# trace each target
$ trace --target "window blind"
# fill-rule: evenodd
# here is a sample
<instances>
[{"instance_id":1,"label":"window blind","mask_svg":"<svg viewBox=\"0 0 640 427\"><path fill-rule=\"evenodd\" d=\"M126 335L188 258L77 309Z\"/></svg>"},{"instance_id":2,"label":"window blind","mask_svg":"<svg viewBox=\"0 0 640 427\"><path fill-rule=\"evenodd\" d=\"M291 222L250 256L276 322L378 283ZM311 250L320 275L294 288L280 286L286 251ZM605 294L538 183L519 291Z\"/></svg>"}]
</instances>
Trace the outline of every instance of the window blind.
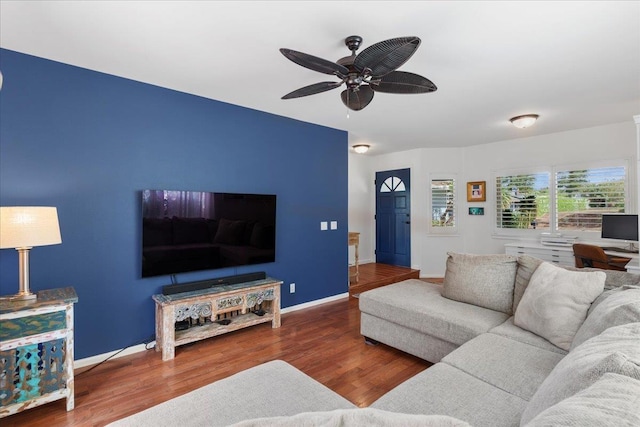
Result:
<instances>
[{"instance_id":1,"label":"window blind","mask_svg":"<svg viewBox=\"0 0 640 427\"><path fill-rule=\"evenodd\" d=\"M455 192L455 179L431 179L431 195L432 217L432 227L455 227L456 223Z\"/></svg>"}]
</instances>

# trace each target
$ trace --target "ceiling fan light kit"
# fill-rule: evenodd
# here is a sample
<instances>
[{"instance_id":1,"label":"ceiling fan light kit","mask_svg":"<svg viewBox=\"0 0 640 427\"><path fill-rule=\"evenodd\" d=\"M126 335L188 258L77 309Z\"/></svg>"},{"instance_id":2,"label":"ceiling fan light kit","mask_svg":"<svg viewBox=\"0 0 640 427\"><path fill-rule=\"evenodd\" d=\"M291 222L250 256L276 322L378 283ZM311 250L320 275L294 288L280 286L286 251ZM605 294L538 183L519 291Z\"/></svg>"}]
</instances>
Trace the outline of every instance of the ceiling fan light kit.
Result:
<instances>
[{"instance_id":1,"label":"ceiling fan light kit","mask_svg":"<svg viewBox=\"0 0 640 427\"><path fill-rule=\"evenodd\" d=\"M522 115L511 118L510 121L514 126L521 129L526 128L532 126L536 122L540 115L534 114L525 114L527 115Z\"/></svg>"},{"instance_id":2,"label":"ceiling fan light kit","mask_svg":"<svg viewBox=\"0 0 640 427\"><path fill-rule=\"evenodd\" d=\"M370 148L370 145L366 144L357 144L352 147L355 152L359 154L363 154L367 152Z\"/></svg>"},{"instance_id":3,"label":"ceiling fan light kit","mask_svg":"<svg viewBox=\"0 0 640 427\"><path fill-rule=\"evenodd\" d=\"M413 36L396 38L383 41L370 46L356 56L356 52L362 44L362 37L353 35L345 38L345 44L352 54L342 58L335 62L330 61L297 51L283 48L279 51L291 61L306 68L325 74L337 76L341 81L327 81L306 86L284 95L281 99L291 99L321 93L341 86L345 83L346 88L341 94L342 101L350 109L356 111L364 109L373 99L375 92L402 94L413 94L434 92L438 88L428 79L414 73L395 71L410 59L420 45L421 41L418 37Z\"/></svg>"}]
</instances>

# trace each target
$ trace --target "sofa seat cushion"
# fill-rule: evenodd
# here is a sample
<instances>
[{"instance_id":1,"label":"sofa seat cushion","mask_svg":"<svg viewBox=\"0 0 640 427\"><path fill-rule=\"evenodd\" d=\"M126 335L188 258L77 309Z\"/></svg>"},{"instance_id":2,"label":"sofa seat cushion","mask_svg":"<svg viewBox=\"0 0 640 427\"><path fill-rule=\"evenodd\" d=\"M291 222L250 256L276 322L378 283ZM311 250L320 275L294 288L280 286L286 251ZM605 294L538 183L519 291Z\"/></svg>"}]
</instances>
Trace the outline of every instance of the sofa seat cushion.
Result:
<instances>
[{"instance_id":1,"label":"sofa seat cushion","mask_svg":"<svg viewBox=\"0 0 640 427\"><path fill-rule=\"evenodd\" d=\"M504 313L448 299L443 297L441 285L426 282L416 279L411 279L364 292L360 295L359 306L361 311L372 315L416 330L454 344L460 345L498 325L504 322L509 316Z\"/></svg>"},{"instance_id":2,"label":"sofa seat cushion","mask_svg":"<svg viewBox=\"0 0 640 427\"><path fill-rule=\"evenodd\" d=\"M434 414L447 415L467 422L476 427L491 427L514 426L518 425L521 413L526 405L526 401L489 384L445 363L438 363L404 382L384 395L369 407L395 412L414 414Z\"/></svg>"},{"instance_id":3,"label":"sofa seat cushion","mask_svg":"<svg viewBox=\"0 0 640 427\"><path fill-rule=\"evenodd\" d=\"M501 336L489 333L485 333L473 339L443 358L442 362L461 370L508 393L528 401L551 371L564 356L560 354L536 347Z\"/></svg>"},{"instance_id":4,"label":"sofa seat cushion","mask_svg":"<svg viewBox=\"0 0 640 427\"><path fill-rule=\"evenodd\" d=\"M511 317L503 323L490 330L489 333L498 335L536 347L563 355L567 355L567 351L556 346L545 339L533 333L516 326L513 322L513 317Z\"/></svg>"},{"instance_id":5,"label":"sofa seat cushion","mask_svg":"<svg viewBox=\"0 0 640 427\"><path fill-rule=\"evenodd\" d=\"M320 383L283 361L275 360L246 370L193 391L110 424L109 427L145 427L193 425L194 426L226 426L246 419L264 417L289 416L304 412L357 408L353 404Z\"/></svg>"},{"instance_id":6,"label":"sofa seat cushion","mask_svg":"<svg viewBox=\"0 0 640 427\"><path fill-rule=\"evenodd\" d=\"M303 427L322 426L327 427L334 426L347 427L351 426L356 427L396 427L400 426L407 427L471 427L469 423L447 416L435 415L402 414L370 408L358 408L319 412L309 412L287 417L275 417L246 420L229 427Z\"/></svg>"},{"instance_id":7,"label":"sofa seat cushion","mask_svg":"<svg viewBox=\"0 0 640 427\"><path fill-rule=\"evenodd\" d=\"M640 426L640 381L629 377L608 372L592 385L584 390L566 399L547 409L534 418L526 427L569 426Z\"/></svg>"},{"instance_id":8,"label":"sofa seat cushion","mask_svg":"<svg viewBox=\"0 0 640 427\"><path fill-rule=\"evenodd\" d=\"M587 388L606 373L616 373L640 380L640 323L632 323L624 325L611 327L599 335L588 340L568 353L556 366L540 386L528 404L522 416L522 425L530 421L543 411L561 401Z\"/></svg>"}]
</instances>

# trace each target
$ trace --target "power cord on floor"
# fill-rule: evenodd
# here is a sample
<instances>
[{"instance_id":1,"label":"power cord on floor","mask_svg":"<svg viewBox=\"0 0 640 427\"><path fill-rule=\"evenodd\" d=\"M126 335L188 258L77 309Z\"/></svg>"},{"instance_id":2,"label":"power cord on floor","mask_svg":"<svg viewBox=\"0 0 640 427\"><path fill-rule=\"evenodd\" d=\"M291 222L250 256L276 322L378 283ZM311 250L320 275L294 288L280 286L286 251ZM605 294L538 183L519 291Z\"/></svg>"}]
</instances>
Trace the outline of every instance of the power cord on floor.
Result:
<instances>
[{"instance_id":1,"label":"power cord on floor","mask_svg":"<svg viewBox=\"0 0 640 427\"><path fill-rule=\"evenodd\" d=\"M154 346L149 347L155 340L155 335L151 335L147 340L143 340L142 342L130 345L119 350L98 363L94 365L88 369L79 373L74 376L77 377L90 371L96 368L114 357L124 351L136 345L143 344L145 345L145 350L150 350Z\"/></svg>"}]
</instances>

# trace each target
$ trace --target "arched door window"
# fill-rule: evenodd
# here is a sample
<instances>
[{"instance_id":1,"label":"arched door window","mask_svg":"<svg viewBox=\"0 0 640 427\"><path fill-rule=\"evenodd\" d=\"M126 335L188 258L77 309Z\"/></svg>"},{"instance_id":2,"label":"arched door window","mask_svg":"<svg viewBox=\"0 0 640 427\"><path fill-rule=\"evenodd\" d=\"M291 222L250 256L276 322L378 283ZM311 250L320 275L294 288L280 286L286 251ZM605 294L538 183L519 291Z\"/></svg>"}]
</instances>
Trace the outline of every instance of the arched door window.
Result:
<instances>
[{"instance_id":1,"label":"arched door window","mask_svg":"<svg viewBox=\"0 0 640 427\"><path fill-rule=\"evenodd\" d=\"M402 192L406 191L405 185L403 181L397 177L393 176L388 178L381 184L380 192L386 193L389 192Z\"/></svg>"}]
</instances>

